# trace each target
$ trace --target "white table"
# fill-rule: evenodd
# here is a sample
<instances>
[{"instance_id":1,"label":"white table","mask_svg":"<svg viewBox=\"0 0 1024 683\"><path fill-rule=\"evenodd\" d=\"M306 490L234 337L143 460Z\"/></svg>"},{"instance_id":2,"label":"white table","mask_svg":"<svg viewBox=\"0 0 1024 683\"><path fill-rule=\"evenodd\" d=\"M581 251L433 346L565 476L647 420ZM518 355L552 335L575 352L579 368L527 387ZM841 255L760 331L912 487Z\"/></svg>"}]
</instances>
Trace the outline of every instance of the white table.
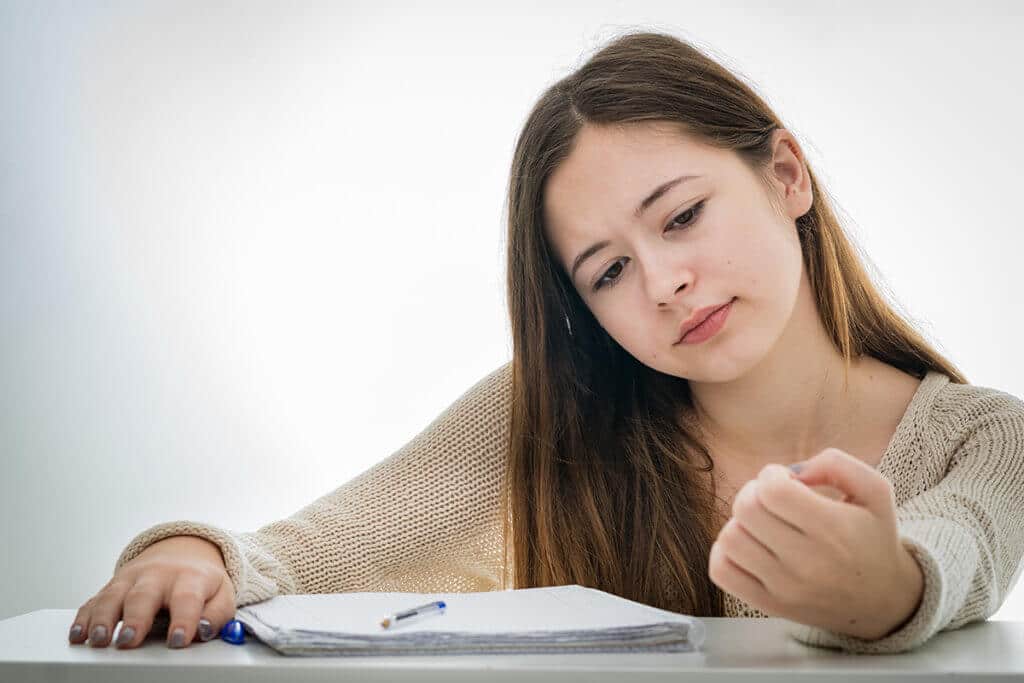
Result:
<instances>
[{"instance_id":1,"label":"white table","mask_svg":"<svg viewBox=\"0 0 1024 683\"><path fill-rule=\"evenodd\" d=\"M970 624L958 630L941 633L916 650L898 655L857 655L803 645L785 635L782 619L705 618L707 639L701 652L672 654L617 654L355 657L285 657L247 635L245 645L231 645L218 639L177 650L167 648L163 639L151 637L137 649L121 650L69 644L66 634L77 610L48 608L0 621L0 681L15 683L42 681L163 682L335 681L340 680L379 681L533 681L651 681L694 682L757 681L761 683L804 681L897 681L933 679L975 681L986 679L1024 680L1024 621L991 621Z\"/></svg>"}]
</instances>

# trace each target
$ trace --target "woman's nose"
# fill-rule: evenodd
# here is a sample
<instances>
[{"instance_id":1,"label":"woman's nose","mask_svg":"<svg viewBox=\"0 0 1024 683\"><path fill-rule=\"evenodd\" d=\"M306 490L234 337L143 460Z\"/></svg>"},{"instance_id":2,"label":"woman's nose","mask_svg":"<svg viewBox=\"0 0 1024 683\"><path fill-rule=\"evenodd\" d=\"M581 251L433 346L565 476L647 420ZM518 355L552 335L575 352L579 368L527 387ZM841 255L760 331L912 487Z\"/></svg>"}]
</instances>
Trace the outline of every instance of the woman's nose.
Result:
<instances>
[{"instance_id":1,"label":"woman's nose","mask_svg":"<svg viewBox=\"0 0 1024 683\"><path fill-rule=\"evenodd\" d=\"M688 285L692 279L692 273L689 268L679 263L678 259L672 259L668 257L663 257L650 262L650 266L646 269L644 277L647 294L658 306L668 306Z\"/></svg>"}]
</instances>

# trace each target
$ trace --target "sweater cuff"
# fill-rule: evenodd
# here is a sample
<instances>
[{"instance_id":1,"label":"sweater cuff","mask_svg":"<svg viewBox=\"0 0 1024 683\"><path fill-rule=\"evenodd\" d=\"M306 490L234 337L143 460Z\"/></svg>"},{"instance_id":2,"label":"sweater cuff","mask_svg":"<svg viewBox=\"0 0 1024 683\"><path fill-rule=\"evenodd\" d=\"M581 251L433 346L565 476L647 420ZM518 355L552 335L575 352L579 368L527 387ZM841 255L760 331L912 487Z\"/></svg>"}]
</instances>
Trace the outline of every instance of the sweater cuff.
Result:
<instances>
[{"instance_id":1,"label":"sweater cuff","mask_svg":"<svg viewBox=\"0 0 1024 683\"><path fill-rule=\"evenodd\" d=\"M136 535L123 550L115 565L114 571L119 570L122 566L136 557L152 544L170 537L183 535L200 537L213 543L220 548L228 575L234 587L236 607L256 602L245 590L247 583L245 566L240 548L233 537L227 532L215 526L187 520L180 520L157 524Z\"/></svg>"},{"instance_id":2,"label":"sweater cuff","mask_svg":"<svg viewBox=\"0 0 1024 683\"><path fill-rule=\"evenodd\" d=\"M856 654L892 654L906 651L919 647L941 629L942 602L945 584L943 572L934 555L927 546L907 533L901 533L900 540L921 567L924 578L924 587L921 601L916 611L900 629L878 639L868 640L820 628L789 621L786 630L788 635L798 641L811 646L837 649Z\"/></svg>"}]
</instances>

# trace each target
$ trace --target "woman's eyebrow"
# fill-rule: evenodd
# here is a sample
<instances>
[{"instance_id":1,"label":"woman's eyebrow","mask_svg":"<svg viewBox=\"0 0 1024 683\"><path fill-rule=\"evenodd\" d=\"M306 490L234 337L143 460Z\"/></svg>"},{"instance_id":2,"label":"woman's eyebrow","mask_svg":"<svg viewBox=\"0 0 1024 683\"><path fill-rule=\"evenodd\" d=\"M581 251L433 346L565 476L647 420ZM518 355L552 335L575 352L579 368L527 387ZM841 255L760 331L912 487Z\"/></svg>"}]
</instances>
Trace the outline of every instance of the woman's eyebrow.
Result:
<instances>
[{"instance_id":1,"label":"woman's eyebrow","mask_svg":"<svg viewBox=\"0 0 1024 683\"><path fill-rule=\"evenodd\" d=\"M660 185L652 191L650 195L641 202L634 211L635 218L641 218L644 212L667 192L677 185L688 180L697 179L703 176L691 175L683 175L668 181Z\"/></svg>"},{"instance_id":2,"label":"woman's eyebrow","mask_svg":"<svg viewBox=\"0 0 1024 683\"><path fill-rule=\"evenodd\" d=\"M659 199L678 184L703 177L696 175L683 175L665 182L655 188L633 211L636 218L641 218L646 210L652 206ZM609 240L602 240L591 245L581 252L574 260L570 276L571 280L575 280L576 272L585 260L610 244Z\"/></svg>"}]
</instances>

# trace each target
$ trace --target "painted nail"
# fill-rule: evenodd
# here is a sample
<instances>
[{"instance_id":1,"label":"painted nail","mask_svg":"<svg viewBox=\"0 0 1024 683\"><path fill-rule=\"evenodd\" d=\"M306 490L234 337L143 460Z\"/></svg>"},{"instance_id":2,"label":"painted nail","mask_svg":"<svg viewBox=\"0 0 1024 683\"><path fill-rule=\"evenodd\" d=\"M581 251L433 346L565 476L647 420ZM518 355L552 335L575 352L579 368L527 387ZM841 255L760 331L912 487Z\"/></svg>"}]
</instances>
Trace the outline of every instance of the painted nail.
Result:
<instances>
[{"instance_id":1,"label":"painted nail","mask_svg":"<svg viewBox=\"0 0 1024 683\"><path fill-rule=\"evenodd\" d=\"M81 635L84 629L80 624L74 624L70 631L69 635L69 639L73 640L78 639Z\"/></svg>"},{"instance_id":2,"label":"painted nail","mask_svg":"<svg viewBox=\"0 0 1024 683\"><path fill-rule=\"evenodd\" d=\"M180 628L175 629L172 635L170 643L170 648L180 648L184 647L185 641L185 634L183 628L179 627Z\"/></svg>"},{"instance_id":3,"label":"painted nail","mask_svg":"<svg viewBox=\"0 0 1024 683\"><path fill-rule=\"evenodd\" d=\"M103 625L95 625L91 632L90 640L93 645L99 645L104 643L106 639L107 631L106 627Z\"/></svg>"},{"instance_id":4,"label":"painted nail","mask_svg":"<svg viewBox=\"0 0 1024 683\"><path fill-rule=\"evenodd\" d=\"M198 631L201 641L206 642L213 638L215 634L213 630L212 625L206 618L200 618L198 625Z\"/></svg>"},{"instance_id":5,"label":"painted nail","mask_svg":"<svg viewBox=\"0 0 1024 683\"><path fill-rule=\"evenodd\" d=\"M801 463L794 463L789 465L789 469L790 469L795 473L799 473L803 468L803 464Z\"/></svg>"},{"instance_id":6,"label":"painted nail","mask_svg":"<svg viewBox=\"0 0 1024 683\"><path fill-rule=\"evenodd\" d=\"M117 638L116 644L119 646L127 644L132 641L135 635L135 629L130 626L126 627L122 627Z\"/></svg>"}]
</instances>

